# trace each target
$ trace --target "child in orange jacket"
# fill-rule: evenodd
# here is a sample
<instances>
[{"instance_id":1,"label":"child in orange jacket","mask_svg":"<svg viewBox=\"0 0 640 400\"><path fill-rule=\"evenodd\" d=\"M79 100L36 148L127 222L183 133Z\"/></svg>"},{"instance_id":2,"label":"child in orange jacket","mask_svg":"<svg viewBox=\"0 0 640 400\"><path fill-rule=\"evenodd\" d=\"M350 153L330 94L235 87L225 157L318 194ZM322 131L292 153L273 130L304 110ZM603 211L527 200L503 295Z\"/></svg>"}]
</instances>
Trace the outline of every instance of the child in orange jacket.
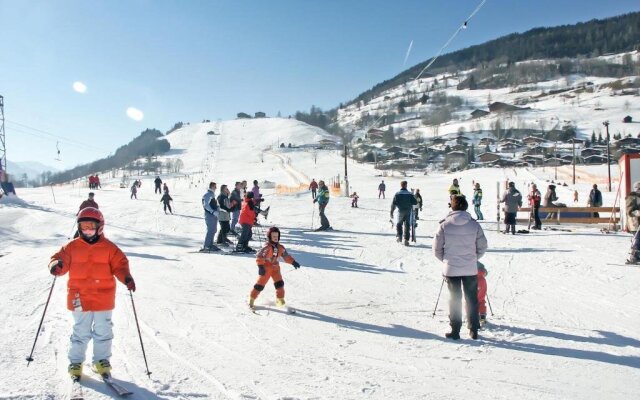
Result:
<instances>
[{"instance_id":1,"label":"child in orange jacket","mask_svg":"<svg viewBox=\"0 0 640 400\"><path fill-rule=\"evenodd\" d=\"M99 374L109 374L111 369L110 362L113 334L111 317L115 304L116 278L127 286L128 291L136 291L135 283L130 273L128 259L118 247L103 236L104 218L101 212L95 208L89 207L81 210L77 217L79 237L72 240L52 256L48 267L51 275L60 276L69 273L67 288L67 308L72 311L74 322L71 344L68 355L70 363L68 371L73 379L79 379L82 373L82 366L89 341L93 338L93 365Z\"/></svg>"},{"instance_id":2,"label":"child in orange jacket","mask_svg":"<svg viewBox=\"0 0 640 400\"><path fill-rule=\"evenodd\" d=\"M270 278L273 280L276 291L276 305L281 306L285 306L285 299L284 282L280 271L279 258L283 258L288 263L293 265L296 270L301 266L286 250L280 243L280 230L276 227L271 227L267 233L267 241L264 247L257 253L256 262L258 266L259 277L250 294L249 303L249 307L253 309L255 301L258 296L263 289Z\"/></svg>"}]
</instances>

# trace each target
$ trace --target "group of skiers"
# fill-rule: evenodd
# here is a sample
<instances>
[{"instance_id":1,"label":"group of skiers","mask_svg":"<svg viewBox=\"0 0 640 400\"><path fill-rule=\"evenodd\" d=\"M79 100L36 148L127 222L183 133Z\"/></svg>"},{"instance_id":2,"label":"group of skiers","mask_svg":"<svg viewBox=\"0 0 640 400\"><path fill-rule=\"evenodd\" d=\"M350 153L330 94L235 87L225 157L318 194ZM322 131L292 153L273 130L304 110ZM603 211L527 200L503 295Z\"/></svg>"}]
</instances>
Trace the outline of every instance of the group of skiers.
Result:
<instances>
[{"instance_id":1,"label":"group of skiers","mask_svg":"<svg viewBox=\"0 0 640 400\"><path fill-rule=\"evenodd\" d=\"M101 187L100 179L99 178L98 174L94 174L96 175L90 175L88 178L89 189L93 190L96 189L100 189Z\"/></svg>"}]
</instances>

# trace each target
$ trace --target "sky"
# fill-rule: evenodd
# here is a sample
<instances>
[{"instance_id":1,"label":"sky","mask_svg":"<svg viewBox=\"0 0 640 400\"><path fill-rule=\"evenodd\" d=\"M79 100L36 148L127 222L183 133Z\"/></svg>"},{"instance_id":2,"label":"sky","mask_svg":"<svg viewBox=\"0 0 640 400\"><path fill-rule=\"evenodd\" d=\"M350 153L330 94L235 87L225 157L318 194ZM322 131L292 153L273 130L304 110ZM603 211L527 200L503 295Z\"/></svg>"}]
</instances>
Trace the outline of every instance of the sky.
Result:
<instances>
[{"instance_id":1,"label":"sky","mask_svg":"<svg viewBox=\"0 0 640 400\"><path fill-rule=\"evenodd\" d=\"M195 1L118 0L114 1L0 1L0 95L4 96L7 156L10 161L37 161L63 169L105 157L150 127L165 132L175 123L235 118L237 112L266 112L268 116L287 116L315 105L328 110L410 67L433 57L482 1L349 0ZM640 10L638 0L607 2L599 0L525 1L487 0L444 53L536 27L568 24Z\"/></svg>"}]
</instances>

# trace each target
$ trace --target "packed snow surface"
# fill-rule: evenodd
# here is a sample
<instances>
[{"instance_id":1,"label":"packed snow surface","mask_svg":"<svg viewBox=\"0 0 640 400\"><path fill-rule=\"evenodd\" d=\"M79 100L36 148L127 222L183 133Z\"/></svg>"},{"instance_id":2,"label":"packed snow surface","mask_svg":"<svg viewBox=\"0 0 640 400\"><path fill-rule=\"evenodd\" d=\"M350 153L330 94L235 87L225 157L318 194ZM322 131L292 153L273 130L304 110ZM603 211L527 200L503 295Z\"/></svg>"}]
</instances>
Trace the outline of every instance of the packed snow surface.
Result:
<instances>
[{"instance_id":1,"label":"packed snow surface","mask_svg":"<svg viewBox=\"0 0 640 400\"><path fill-rule=\"evenodd\" d=\"M452 175L442 174L381 177L372 166L348 162L351 190L360 194L359 208L350 208L351 199L333 195L326 212L335 231L312 232L320 224L309 193L276 194L273 189L262 189L272 210L263 226L276 225L282 230L282 242L302 266L299 270L282 263L287 303L298 310L293 316L273 307L275 296L271 282L258 299L261 315L250 313L245 302L258 274L254 256L197 253L206 232L200 200L209 181L233 185L236 180L259 180L294 186L307 178L326 179L343 173L343 160L336 150L311 150L280 148L278 142L300 147L326 137L315 129L291 120L266 119L190 125L169 135L173 152L165 157L180 158L185 165L181 173L163 176L174 200L175 215L165 215L152 183L155 176L143 176L137 200L130 200L128 188L119 188L120 177L109 179L106 172L95 198L106 218L105 234L127 253L138 290L133 294L151 375L147 378L129 295L119 282L114 314L113 375L139 399L635 399L640 391L640 268L624 265L631 239L628 233L601 234L600 227L562 225L567 231L542 231L512 236L496 232L496 183L511 179L523 193L533 181L544 191L554 169L473 169ZM46 269L50 256L72 236L76 211L89 189L78 184L18 190L20 201L8 196L0 199L0 270L1 290L0 399L60 399L67 394L66 355L73 320L65 305L67 276L57 279L30 367L26 363L53 279ZM454 177L460 178L463 192L470 198L474 180L484 188L484 228L490 247L482 261L488 269L488 295L493 310L487 327L474 342L463 328L461 341L446 340L448 300L446 287L432 316L442 281L440 262L432 255L431 242L439 222L447 213L447 189ZM396 242L389 215L391 199L401 180L408 179L410 188L420 188L426 204L419 220L417 243L405 248ZM579 169L578 184L558 188L559 200L573 206L573 190L578 189L582 207L593 181L600 183L606 205L614 205L617 181L612 192L605 191L606 168ZM114 394L89 371L83 379L87 399L110 399ZM378 199L377 186L383 178L387 186L386 199ZM558 180L570 183L568 170L560 168Z\"/></svg>"}]
</instances>

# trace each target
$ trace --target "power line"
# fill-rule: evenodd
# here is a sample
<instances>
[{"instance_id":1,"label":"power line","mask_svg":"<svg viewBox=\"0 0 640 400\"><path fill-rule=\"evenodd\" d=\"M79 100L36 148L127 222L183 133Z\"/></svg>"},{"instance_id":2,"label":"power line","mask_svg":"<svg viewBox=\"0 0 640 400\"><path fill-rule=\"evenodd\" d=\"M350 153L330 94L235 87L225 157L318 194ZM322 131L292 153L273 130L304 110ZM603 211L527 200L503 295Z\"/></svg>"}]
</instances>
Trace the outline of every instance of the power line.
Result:
<instances>
[{"instance_id":1,"label":"power line","mask_svg":"<svg viewBox=\"0 0 640 400\"><path fill-rule=\"evenodd\" d=\"M75 140L69 139L63 136L58 135L47 131L10 120L5 121L10 124L19 126L26 129L37 132L36 133L13 127L9 128L13 131L20 133L28 134L34 136L46 139L80 147L84 147L90 149L98 151L104 151L101 148L94 146Z\"/></svg>"}]
</instances>

